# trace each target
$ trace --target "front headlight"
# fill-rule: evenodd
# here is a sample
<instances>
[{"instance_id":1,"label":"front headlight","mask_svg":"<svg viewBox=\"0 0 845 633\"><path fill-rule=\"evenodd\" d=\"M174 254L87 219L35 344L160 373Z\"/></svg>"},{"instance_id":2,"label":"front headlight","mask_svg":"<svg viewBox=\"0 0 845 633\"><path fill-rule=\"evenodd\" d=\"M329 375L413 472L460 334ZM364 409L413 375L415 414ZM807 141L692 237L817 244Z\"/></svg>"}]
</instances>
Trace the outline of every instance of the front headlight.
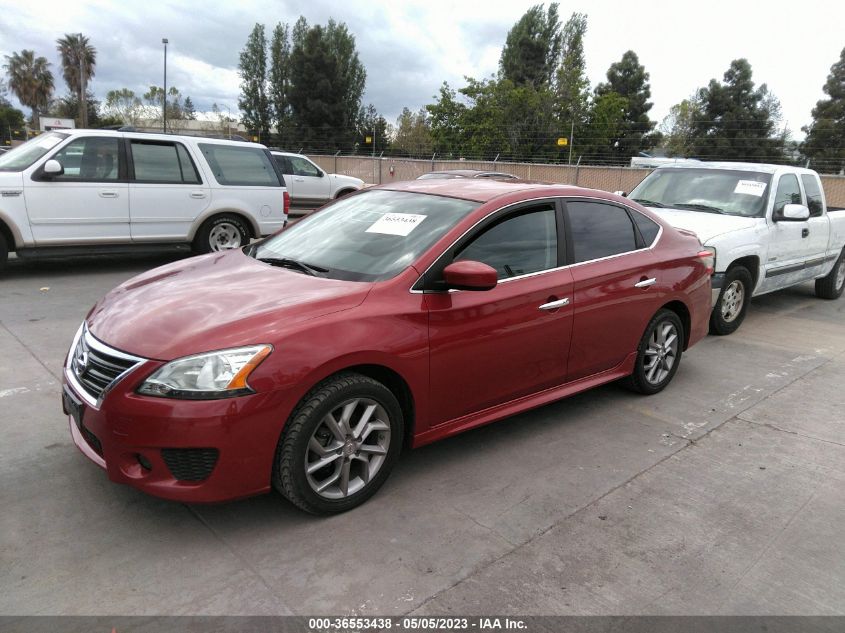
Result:
<instances>
[{"instance_id":1,"label":"front headlight","mask_svg":"<svg viewBox=\"0 0 845 633\"><path fill-rule=\"evenodd\" d=\"M185 399L211 399L232 397L252 393L247 381L250 374L274 349L269 345L252 346L205 353L172 361L157 370L139 387L138 393L151 396Z\"/></svg>"}]
</instances>

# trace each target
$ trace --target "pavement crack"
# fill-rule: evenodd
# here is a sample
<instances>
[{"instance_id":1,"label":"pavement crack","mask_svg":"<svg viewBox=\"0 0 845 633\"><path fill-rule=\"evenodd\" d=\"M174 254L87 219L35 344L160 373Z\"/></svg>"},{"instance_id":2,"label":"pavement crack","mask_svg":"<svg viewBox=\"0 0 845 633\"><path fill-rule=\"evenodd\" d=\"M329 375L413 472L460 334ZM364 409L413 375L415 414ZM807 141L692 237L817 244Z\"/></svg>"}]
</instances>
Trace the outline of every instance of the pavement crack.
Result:
<instances>
[{"instance_id":1,"label":"pavement crack","mask_svg":"<svg viewBox=\"0 0 845 633\"><path fill-rule=\"evenodd\" d=\"M737 419L741 420L748 423L768 428L775 431L811 440L825 443L841 447L845 447L845 443L838 442L831 440L818 437L779 427L769 422L760 422L738 414Z\"/></svg>"}]
</instances>

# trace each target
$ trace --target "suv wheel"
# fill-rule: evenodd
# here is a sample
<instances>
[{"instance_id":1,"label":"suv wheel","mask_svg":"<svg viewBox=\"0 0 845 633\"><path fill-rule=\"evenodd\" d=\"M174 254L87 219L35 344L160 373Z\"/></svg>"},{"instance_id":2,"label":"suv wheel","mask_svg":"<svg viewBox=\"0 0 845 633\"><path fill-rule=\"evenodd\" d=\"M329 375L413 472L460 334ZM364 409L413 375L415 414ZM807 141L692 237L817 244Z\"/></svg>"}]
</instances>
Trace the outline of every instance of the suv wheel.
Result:
<instances>
[{"instance_id":1,"label":"suv wheel","mask_svg":"<svg viewBox=\"0 0 845 633\"><path fill-rule=\"evenodd\" d=\"M233 249L246 245L249 241L251 233L249 229L241 218L227 214L213 217L205 222L200 228L196 235L193 247L197 253L207 253Z\"/></svg>"}]
</instances>

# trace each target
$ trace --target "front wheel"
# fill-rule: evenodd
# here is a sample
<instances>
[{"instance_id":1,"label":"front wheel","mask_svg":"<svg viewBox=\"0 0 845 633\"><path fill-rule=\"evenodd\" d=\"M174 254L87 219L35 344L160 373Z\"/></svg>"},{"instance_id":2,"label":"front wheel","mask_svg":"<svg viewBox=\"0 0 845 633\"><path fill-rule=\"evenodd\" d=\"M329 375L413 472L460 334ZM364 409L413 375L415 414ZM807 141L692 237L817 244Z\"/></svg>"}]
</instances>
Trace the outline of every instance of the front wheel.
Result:
<instances>
[{"instance_id":1,"label":"front wheel","mask_svg":"<svg viewBox=\"0 0 845 633\"><path fill-rule=\"evenodd\" d=\"M831 300L839 298L842 294L845 287L845 250L844 248L829 274L823 278L815 281L815 292L818 297Z\"/></svg>"},{"instance_id":2,"label":"front wheel","mask_svg":"<svg viewBox=\"0 0 845 633\"><path fill-rule=\"evenodd\" d=\"M237 216L229 214L224 214L209 219L199 229L194 240L193 249L198 253L207 253L234 249L246 245L250 238L250 231L242 219Z\"/></svg>"},{"instance_id":3,"label":"front wheel","mask_svg":"<svg viewBox=\"0 0 845 633\"><path fill-rule=\"evenodd\" d=\"M650 395L662 391L671 381L679 366L683 350L684 332L683 324L675 312L662 308L651 320L648 325L638 347L634 371L627 380L626 386L639 393Z\"/></svg>"},{"instance_id":4,"label":"front wheel","mask_svg":"<svg viewBox=\"0 0 845 633\"><path fill-rule=\"evenodd\" d=\"M727 271L720 294L711 314L710 323L710 334L727 335L737 330L745 318L752 290L752 278L750 272L745 267L737 266Z\"/></svg>"},{"instance_id":5,"label":"front wheel","mask_svg":"<svg viewBox=\"0 0 845 633\"><path fill-rule=\"evenodd\" d=\"M401 451L403 440L403 417L398 401L389 389L376 380L354 372L343 372L325 380L313 388L296 407L287 422L278 446L274 464L273 483L278 491L301 509L314 514L331 514L349 510L361 504L374 494L387 478Z\"/></svg>"}]
</instances>

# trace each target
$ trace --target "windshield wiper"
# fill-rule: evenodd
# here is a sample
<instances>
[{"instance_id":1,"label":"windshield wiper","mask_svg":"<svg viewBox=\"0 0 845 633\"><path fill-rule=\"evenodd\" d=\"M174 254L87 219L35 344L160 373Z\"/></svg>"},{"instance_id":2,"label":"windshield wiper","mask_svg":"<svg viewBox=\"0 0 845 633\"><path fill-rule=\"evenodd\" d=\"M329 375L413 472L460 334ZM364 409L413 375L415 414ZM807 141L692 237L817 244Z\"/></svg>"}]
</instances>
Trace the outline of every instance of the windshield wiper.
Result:
<instances>
[{"instance_id":1,"label":"windshield wiper","mask_svg":"<svg viewBox=\"0 0 845 633\"><path fill-rule=\"evenodd\" d=\"M643 199L632 199L633 201L648 207L660 208L664 208L667 206L664 204L659 202Z\"/></svg>"},{"instance_id":2,"label":"windshield wiper","mask_svg":"<svg viewBox=\"0 0 845 633\"><path fill-rule=\"evenodd\" d=\"M674 203L669 206L681 209L695 210L708 212L713 213L722 214L726 213L720 208L712 206L700 204L680 203Z\"/></svg>"},{"instance_id":3,"label":"windshield wiper","mask_svg":"<svg viewBox=\"0 0 845 633\"><path fill-rule=\"evenodd\" d=\"M271 265L295 270L313 276L322 276L322 274L328 273L329 269L305 263L295 259L290 258L270 257L259 257L257 260Z\"/></svg>"}]
</instances>

